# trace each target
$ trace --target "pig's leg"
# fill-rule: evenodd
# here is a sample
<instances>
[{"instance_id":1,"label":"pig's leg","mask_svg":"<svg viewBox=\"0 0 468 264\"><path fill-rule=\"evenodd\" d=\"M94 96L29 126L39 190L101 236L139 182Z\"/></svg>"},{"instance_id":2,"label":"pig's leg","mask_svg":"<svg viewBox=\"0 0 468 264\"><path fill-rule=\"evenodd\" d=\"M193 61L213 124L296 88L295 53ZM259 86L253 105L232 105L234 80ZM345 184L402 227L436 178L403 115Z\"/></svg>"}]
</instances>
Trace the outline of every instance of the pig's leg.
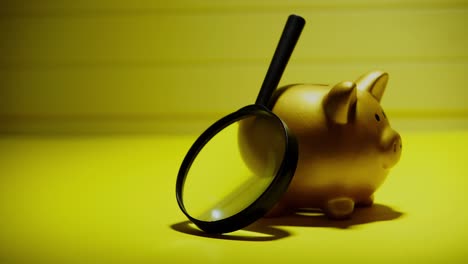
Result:
<instances>
[{"instance_id":1,"label":"pig's leg","mask_svg":"<svg viewBox=\"0 0 468 264\"><path fill-rule=\"evenodd\" d=\"M353 200L351 198L345 197L338 197L328 200L326 203L324 209L325 214L329 217L335 219L342 219L347 218L353 213L355 204Z\"/></svg>"},{"instance_id":2,"label":"pig's leg","mask_svg":"<svg viewBox=\"0 0 468 264\"><path fill-rule=\"evenodd\" d=\"M369 207L373 205L374 201L374 196L372 193L372 195L363 200L360 200L356 205L356 206L363 207Z\"/></svg>"}]
</instances>

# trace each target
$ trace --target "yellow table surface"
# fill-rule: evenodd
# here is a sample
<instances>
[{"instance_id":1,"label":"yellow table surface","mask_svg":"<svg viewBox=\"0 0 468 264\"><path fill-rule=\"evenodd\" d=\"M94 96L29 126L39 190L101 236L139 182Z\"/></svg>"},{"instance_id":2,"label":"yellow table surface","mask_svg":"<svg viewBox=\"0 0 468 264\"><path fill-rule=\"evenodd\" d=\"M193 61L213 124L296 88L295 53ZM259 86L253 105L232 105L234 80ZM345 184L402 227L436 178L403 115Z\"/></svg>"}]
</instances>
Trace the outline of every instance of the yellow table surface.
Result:
<instances>
[{"instance_id":1,"label":"yellow table surface","mask_svg":"<svg viewBox=\"0 0 468 264\"><path fill-rule=\"evenodd\" d=\"M0 263L49 262L68 263L72 262L179 263L289 263L296 262L319 263L466 263L468 259L468 131L446 132L402 132L404 143L402 159L376 194L376 203L372 208L358 209L352 219L343 221L331 221L318 214L304 214L272 219L262 219L248 228L227 235L209 236L197 230L180 211L175 200L175 180L180 163L195 137L188 136L134 135L91 136L0 136Z\"/></svg>"}]
</instances>

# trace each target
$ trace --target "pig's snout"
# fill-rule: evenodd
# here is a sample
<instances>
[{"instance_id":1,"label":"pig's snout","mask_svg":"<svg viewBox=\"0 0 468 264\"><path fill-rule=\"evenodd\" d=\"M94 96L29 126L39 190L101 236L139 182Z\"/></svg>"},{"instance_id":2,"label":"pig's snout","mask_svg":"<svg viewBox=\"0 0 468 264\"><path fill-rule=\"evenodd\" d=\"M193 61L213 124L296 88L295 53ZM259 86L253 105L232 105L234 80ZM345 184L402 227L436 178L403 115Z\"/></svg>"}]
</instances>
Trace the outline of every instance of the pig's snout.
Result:
<instances>
[{"instance_id":1,"label":"pig's snout","mask_svg":"<svg viewBox=\"0 0 468 264\"><path fill-rule=\"evenodd\" d=\"M383 167L387 169L393 167L399 160L401 155L402 147L402 141L400 136L397 132L392 129L390 129L385 132L383 136L384 148L384 158Z\"/></svg>"}]
</instances>

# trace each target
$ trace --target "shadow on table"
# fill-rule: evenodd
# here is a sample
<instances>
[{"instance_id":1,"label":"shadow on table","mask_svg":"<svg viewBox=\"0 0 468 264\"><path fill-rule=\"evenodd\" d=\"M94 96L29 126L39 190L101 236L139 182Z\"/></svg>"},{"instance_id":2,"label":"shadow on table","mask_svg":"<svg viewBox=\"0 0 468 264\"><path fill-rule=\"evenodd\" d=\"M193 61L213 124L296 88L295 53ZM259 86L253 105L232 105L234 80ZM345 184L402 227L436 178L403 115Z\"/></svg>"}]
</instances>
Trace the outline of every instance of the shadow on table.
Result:
<instances>
[{"instance_id":1,"label":"shadow on table","mask_svg":"<svg viewBox=\"0 0 468 264\"><path fill-rule=\"evenodd\" d=\"M307 227L350 229L355 226L376 222L393 220L401 217L403 213L395 210L388 206L380 204L375 204L370 207L356 208L351 218L344 220L329 220L320 210L302 210L290 215L272 218L263 218L241 230L227 234L208 234L198 229L189 221L185 221L171 225L172 229L182 233L204 237L231 240L254 241L269 241L281 239L289 236L292 234L280 228L282 226Z\"/></svg>"}]
</instances>

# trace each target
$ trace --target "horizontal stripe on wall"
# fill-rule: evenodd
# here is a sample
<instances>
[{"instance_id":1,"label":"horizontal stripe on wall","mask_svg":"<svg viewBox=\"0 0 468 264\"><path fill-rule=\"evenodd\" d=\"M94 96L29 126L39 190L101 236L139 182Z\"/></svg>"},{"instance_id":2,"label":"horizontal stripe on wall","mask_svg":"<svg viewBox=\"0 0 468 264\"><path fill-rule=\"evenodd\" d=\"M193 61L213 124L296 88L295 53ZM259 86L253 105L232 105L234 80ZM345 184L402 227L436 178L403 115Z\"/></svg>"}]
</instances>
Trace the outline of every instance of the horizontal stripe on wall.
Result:
<instances>
[{"instance_id":1,"label":"horizontal stripe on wall","mask_svg":"<svg viewBox=\"0 0 468 264\"><path fill-rule=\"evenodd\" d=\"M243 61L247 60L262 61L270 58L280 34L288 12L274 13L220 14L215 13L207 15L179 14L164 14L67 17L38 17L4 18L0 19L0 35L3 40L0 44L0 65L7 68L10 64L29 65L39 64L74 63L113 62L140 61L177 62L182 63L196 61ZM451 59L468 58L468 34L464 34L468 18L468 8L458 9L422 11L415 10L390 10L383 9L349 12L333 12L307 11L302 14L308 21L294 55L306 61L321 60L349 60L356 61L370 58L411 60L428 59Z\"/></svg>"},{"instance_id":2,"label":"horizontal stripe on wall","mask_svg":"<svg viewBox=\"0 0 468 264\"><path fill-rule=\"evenodd\" d=\"M0 70L0 97L2 101L0 108L2 115L20 115L37 114L41 115L110 114L155 114L228 112L244 105L254 102L268 65L269 64L238 64L182 66L172 67L90 68L18 70ZM293 83L318 83L331 84L346 80L354 80L361 75L373 69L381 69L389 72L390 76L387 90L382 101L385 108L394 111L401 109L418 111L455 110L467 110L468 92L463 84L468 76L468 63L411 63L315 64L300 64L292 61L282 80L282 85Z\"/></svg>"}]
</instances>

